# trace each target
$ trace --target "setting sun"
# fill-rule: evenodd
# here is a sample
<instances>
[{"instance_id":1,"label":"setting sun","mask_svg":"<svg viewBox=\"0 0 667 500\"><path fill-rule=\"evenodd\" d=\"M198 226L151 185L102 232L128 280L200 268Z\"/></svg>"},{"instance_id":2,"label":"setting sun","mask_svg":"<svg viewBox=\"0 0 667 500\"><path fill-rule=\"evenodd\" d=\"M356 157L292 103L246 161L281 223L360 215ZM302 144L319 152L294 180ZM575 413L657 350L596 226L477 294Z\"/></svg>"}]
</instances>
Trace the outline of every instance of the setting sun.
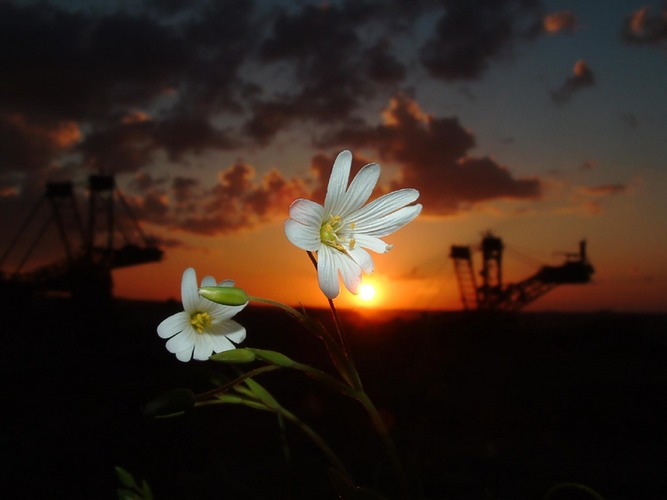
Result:
<instances>
[{"instance_id":1,"label":"setting sun","mask_svg":"<svg viewBox=\"0 0 667 500\"><path fill-rule=\"evenodd\" d=\"M373 285L367 283L361 285L359 291L359 298L364 301L370 301L376 297L376 291Z\"/></svg>"}]
</instances>

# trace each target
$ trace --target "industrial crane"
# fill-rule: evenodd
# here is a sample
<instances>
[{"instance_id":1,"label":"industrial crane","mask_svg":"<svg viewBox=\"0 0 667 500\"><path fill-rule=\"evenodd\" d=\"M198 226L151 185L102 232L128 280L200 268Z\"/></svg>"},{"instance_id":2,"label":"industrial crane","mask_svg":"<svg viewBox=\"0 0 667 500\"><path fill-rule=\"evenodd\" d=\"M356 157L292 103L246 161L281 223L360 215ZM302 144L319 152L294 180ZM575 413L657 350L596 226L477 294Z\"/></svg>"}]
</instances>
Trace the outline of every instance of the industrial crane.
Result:
<instances>
[{"instance_id":1,"label":"industrial crane","mask_svg":"<svg viewBox=\"0 0 667 500\"><path fill-rule=\"evenodd\" d=\"M502 240L488 231L483 237L481 245L482 261L482 269L480 273L482 283L478 286L473 264L471 248L468 246L452 245L449 256L453 260L463 306L467 310L474 309L492 311L515 311L521 309L553 289L557 286L565 284L581 284L590 282L594 269L586 256L586 240L580 241L578 253L565 253L565 263L559 266L543 266L533 275L517 283L503 285L502 262L504 246Z\"/></svg>"},{"instance_id":2,"label":"industrial crane","mask_svg":"<svg viewBox=\"0 0 667 500\"><path fill-rule=\"evenodd\" d=\"M25 238L26 234L45 201L52 207L49 215L27 248L14 271L2 277L3 288L18 287L35 292L63 292L76 298L96 301L110 299L112 291L111 269L159 261L164 252L145 236L121 192L116 188L114 176L98 174L88 177L88 222L86 227L77 206L72 182L53 182L47 184L45 194L33 208L0 259L0 267L4 267L6 260ZM24 268L49 227L54 222L65 253L64 258L27 271ZM116 203L121 205L126 215L124 222L128 219L134 230L134 238L117 217ZM117 248L114 241L118 232L125 242Z\"/></svg>"}]
</instances>

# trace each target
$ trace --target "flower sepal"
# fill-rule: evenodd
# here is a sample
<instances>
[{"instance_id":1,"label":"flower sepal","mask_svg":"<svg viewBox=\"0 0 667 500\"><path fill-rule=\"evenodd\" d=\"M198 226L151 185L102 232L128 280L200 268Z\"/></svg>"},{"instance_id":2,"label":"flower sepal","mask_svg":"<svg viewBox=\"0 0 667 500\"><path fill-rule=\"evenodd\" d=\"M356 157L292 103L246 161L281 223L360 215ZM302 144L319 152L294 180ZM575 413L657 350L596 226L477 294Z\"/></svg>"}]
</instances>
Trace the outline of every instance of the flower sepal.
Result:
<instances>
[{"instance_id":1,"label":"flower sepal","mask_svg":"<svg viewBox=\"0 0 667 500\"><path fill-rule=\"evenodd\" d=\"M199 288L198 292L200 296L206 299L219 304L231 306L239 306L247 304L250 299L244 289L228 286L206 286Z\"/></svg>"},{"instance_id":2,"label":"flower sepal","mask_svg":"<svg viewBox=\"0 0 667 500\"><path fill-rule=\"evenodd\" d=\"M292 368L296 366L296 362L290 358L279 352L275 351L251 348L247 349L251 351L256 355L256 358L271 364L284 368Z\"/></svg>"},{"instance_id":3,"label":"flower sepal","mask_svg":"<svg viewBox=\"0 0 667 500\"><path fill-rule=\"evenodd\" d=\"M256 357L255 353L252 350L244 348L238 348L236 349L229 350L214 354L208 358L209 360L217 362L233 364L243 364L255 361Z\"/></svg>"}]
</instances>

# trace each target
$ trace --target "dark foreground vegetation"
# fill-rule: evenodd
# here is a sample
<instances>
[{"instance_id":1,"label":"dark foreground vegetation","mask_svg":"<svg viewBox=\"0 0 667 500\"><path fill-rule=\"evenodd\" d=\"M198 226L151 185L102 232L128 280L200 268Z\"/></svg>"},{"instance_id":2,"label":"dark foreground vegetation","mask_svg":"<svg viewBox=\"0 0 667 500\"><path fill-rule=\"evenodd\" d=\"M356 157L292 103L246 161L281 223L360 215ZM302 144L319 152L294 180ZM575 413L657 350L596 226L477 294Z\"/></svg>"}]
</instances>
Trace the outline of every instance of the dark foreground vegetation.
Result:
<instances>
[{"instance_id":1,"label":"dark foreground vegetation","mask_svg":"<svg viewBox=\"0 0 667 500\"><path fill-rule=\"evenodd\" d=\"M540 499L557 483L572 482L588 485L608 499L667 499L667 451L664 426L667 421L667 316L605 313L585 314L536 313L511 316L475 316L458 313L426 313L407 318L368 320L349 312L343 316L356 362L366 387L391 429L408 475L414 499ZM107 311L59 301L11 304L2 324L2 360L2 498L114 498L119 485L113 467L117 464L150 483L157 499L193 499L336 498L326 475L327 463L317 448L294 428L287 428L288 461L274 416L242 407L222 406L202 408L175 419L152 420L142 416L142 405L161 391L181 386L203 391L230 368L210 363L179 363L154 332L158 322L180 309L180 304L116 302ZM357 482L394 499L397 489L382 448L362 410L354 402L327 392L299 373L275 372L257 377L282 403L320 433L346 464ZM323 348L282 312L249 307L236 318L249 329L246 346L278 350L300 361L328 368ZM590 498L578 491L562 492L552 498Z\"/></svg>"}]
</instances>

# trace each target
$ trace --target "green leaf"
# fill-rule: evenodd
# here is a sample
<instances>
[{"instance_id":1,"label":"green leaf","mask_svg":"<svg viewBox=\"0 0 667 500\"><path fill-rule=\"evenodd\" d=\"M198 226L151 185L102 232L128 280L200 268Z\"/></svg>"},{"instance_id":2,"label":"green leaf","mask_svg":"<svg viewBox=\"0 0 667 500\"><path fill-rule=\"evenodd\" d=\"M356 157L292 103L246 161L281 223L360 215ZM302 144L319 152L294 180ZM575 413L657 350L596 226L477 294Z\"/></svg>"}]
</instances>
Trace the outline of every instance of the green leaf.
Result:
<instances>
[{"instance_id":1,"label":"green leaf","mask_svg":"<svg viewBox=\"0 0 667 500\"><path fill-rule=\"evenodd\" d=\"M117 492L117 496L118 500L141 500L141 499L137 494L132 491L125 489L118 489Z\"/></svg>"},{"instance_id":2,"label":"green leaf","mask_svg":"<svg viewBox=\"0 0 667 500\"><path fill-rule=\"evenodd\" d=\"M259 384L249 377L245 382L248 387L257 398L268 407L272 409L280 409L281 407L275 398L265 389Z\"/></svg>"},{"instance_id":3,"label":"green leaf","mask_svg":"<svg viewBox=\"0 0 667 500\"><path fill-rule=\"evenodd\" d=\"M293 368L297 364L293 360L281 353L275 351L251 348L246 349L251 351L261 360L265 361L274 365L286 368Z\"/></svg>"},{"instance_id":4,"label":"green leaf","mask_svg":"<svg viewBox=\"0 0 667 500\"><path fill-rule=\"evenodd\" d=\"M194 407L195 399L193 392L191 390L183 388L178 388L165 392L146 404L142 412L148 416L160 418L161 417L167 417L179 415Z\"/></svg>"},{"instance_id":5,"label":"green leaf","mask_svg":"<svg viewBox=\"0 0 667 500\"><path fill-rule=\"evenodd\" d=\"M227 363L240 364L252 362L257 358L253 350L242 348L237 348L239 349L234 349L217 353L209 357L210 360L218 362Z\"/></svg>"},{"instance_id":6,"label":"green leaf","mask_svg":"<svg viewBox=\"0 0 667 500\"><path fill-rule=\"evenodd\" d=\"M135 481L131 474L123 468L119 466L115 466L115 470L119 480L123 486L132 489L136 487Z\"/></svg>"},{"instance_id":7,"label":"green leaf","mask_svg":"<svg viewBox=\"0 0 667 500\"><path fill-rule=\"evenodd\" d=\"M233 394L225 393L215 394L216 399L221 401L221 402L233 404L242 404L244 400L239 396Z\"/></svg>"},{"instance_id":8,"label":"green leaf","mask_svg":"<svg viewBox=\"0 0 667 500\"><path fill-rule=\"evenodd\" d=\"M153 498L152 490L146 480L142 480L141 489L142 494L144 499L147 500L152 500Z\"/></svg>"}]
</instances>

